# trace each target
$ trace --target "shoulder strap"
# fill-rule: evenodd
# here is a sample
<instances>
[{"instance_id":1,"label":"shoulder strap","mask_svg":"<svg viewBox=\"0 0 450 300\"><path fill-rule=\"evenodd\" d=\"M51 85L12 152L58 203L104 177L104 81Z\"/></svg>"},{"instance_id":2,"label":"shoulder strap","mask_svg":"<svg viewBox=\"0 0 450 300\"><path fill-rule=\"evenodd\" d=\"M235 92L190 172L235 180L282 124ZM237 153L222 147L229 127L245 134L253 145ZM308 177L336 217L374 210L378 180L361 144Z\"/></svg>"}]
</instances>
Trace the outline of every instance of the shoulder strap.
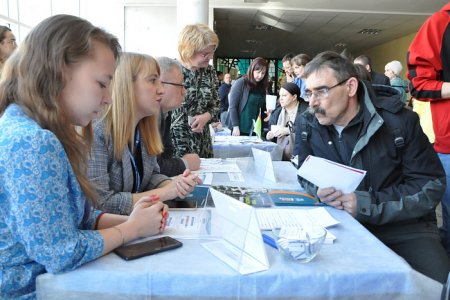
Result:
<instances>
[{"instance_id":1,"label":"shoulder strap","mask_svg":"<svg viewBox=\"0 0 450 300\"><path fill-rule=\"evenodd\" d=\"M302 140L306 142L310 136L311 134L311 128L309 124L308 124L304 118L300 118L301 121L300 126L301 131L301 135L300 135Z\"/></svg>"},{"instance_id":2,"label":"shoulder strap","mask_svg":"<svg viewBox=\"0 0 450 300\"><path fill-rule=\"evenodd\" d=\"M392 117L396 115L392 113L383 109L378 109L378 111L381 115L384 120L386 125L391 131L393 138L394 145L395 145L397 149L402 149L405 145L405 136L403 128L403 124L398 117Z\"/></svg>"}]
</instances>

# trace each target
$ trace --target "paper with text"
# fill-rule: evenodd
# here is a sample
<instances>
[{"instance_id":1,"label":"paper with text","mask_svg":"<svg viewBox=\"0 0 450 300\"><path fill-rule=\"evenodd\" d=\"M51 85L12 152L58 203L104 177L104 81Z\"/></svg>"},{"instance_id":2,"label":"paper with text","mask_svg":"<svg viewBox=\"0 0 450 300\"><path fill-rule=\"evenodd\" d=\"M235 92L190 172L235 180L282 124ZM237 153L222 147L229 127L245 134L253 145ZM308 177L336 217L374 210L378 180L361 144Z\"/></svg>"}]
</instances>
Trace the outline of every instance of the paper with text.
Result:
<instances>
[{"instance_id":1,"label":"paper with text","mask_svg":"<svg viewBox=\"0 0 450 300\"><path fill-rule=\"evenodd\" d=\"M215 231L211 225L211 221L213 210L211 209L198 209L196 210L171 210L168 217L164 234L177 238L193 239L206 238L216 238L219 236L219 232Z\"/></svg>"},{"instance_id":2,"label":"paper with text","mask_svg":"<svg viewBox=\"0 0 450 300\"><path fill-rule=\"evenodd\" d=\"M339 190L346 194L354 192L366 174L366 171L354 168L344 165L322 158L309 155L298 170L297 174L320 188L324 188L333 187L337 190Z\"/></svg>"},{"instance_id":3,"label":"paper with text","mask_svg":"<svg viewBox=\"0 0 450 300\"><path fill-rule=\"evenodd\" d=\"M273 209L257 209L256 211L259 225L261 230L271 230L272 228L293 227L307 227L313 225L318 225L325 228L339 224L339 222L330 215L324 207L318 207L320 208L308 209L293 209L289 208ZM332 244L336 238L328 229L327 232L325 243Z\"/></svg>"},{"instance_id":4,"label":"paper with text","mask_svg":"<svg viewBox=\"0 0 450 300\"><path fill-rule=\"evenodd\" d=\"M241 172L240 168L239 167L236 162L236 161L217 159L212 158L210 159L201 158L200 169L196 171L191 172L194 173L220 173L237 172Z\"/></svg>"},{"instance_id":5,"label":"paper with text","mask_svg":"<svg viewBox=\"0 0 450 300\"><path fill-rule=\"evenodd\" d=\"M305 209L282 208L278 209L272 208L260 208L256 210L259 225L261 230L271 230L272 228L291 227L315 224L327 228L340 223L330 215L324 207L317 207L319 208Z\"/></svg>"}]
</instances>

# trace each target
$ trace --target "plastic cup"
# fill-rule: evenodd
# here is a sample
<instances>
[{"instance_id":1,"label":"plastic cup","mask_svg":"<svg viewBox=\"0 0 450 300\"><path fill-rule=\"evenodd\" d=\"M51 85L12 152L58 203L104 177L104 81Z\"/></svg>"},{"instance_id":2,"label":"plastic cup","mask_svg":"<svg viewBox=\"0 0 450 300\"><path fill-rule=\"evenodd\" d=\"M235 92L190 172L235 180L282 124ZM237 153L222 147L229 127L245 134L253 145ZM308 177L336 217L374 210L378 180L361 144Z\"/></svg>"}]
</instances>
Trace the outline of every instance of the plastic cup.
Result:
<instances>
[{"instance_id":1,"label":"plastic cup","mask_svg":"<svg viewBox=\"0 0 450 300\"><path fill-rule=\"evenodd\" d=\"M299 262L304 263L309 262L318 255L325 240L326 236L326 230L322 227L313 225L308 227L298 228L289 227L273 229L273 234L275 237L277 246L280 252L292 259Z\"/></svg>"}]
</instances>

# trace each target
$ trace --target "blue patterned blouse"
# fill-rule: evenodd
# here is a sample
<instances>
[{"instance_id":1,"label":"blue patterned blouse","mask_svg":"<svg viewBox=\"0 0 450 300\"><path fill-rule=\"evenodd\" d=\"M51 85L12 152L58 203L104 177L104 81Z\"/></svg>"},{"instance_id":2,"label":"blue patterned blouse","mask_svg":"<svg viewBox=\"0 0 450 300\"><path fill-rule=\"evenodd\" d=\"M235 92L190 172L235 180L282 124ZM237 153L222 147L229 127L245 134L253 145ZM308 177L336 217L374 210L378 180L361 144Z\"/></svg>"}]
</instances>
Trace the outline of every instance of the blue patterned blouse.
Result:
<instances>
[{"instance_id":1,"label":"blue patterned blouse","mask_svg":"<svg viewBox=\"0 0 450 300\"><path fill-rule=\"evenodd\" d=\"M84 221L85 211L89 210L86 200L61 143L51 131L43 129L33 120L26 115L18 105L12 104L5 111L0 120L0 298L12 299L10 298L35 299L35 282L38 275L46 272L55 273L72 270L102 255L103 240L101 235L92 229L99 212L95 211Z\"/></svg>"}]
</instances>

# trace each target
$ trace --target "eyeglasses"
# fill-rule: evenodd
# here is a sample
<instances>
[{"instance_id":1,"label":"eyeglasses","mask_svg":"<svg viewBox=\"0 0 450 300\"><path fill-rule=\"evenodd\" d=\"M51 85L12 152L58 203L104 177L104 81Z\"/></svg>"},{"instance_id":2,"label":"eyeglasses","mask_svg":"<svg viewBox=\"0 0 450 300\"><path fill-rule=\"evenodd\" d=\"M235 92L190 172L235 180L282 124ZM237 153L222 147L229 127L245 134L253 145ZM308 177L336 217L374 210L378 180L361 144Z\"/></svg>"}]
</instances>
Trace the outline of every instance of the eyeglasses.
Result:
<instances>
[{"instance_id":1,"label":"eyeglasses","mask_svg":"<svg viewBox=\"0 0 450 300\"><path fill-rule=\"evenodd\" d=\"M4 41L8 44L15 45L17 44L15 39L5 39Z\"/></svg>"},{"instance_id":2,"label":"eyeglasses","mask_svg":"<svg viewBox=\"0 0 450 300\"><path fill-rule=\"evenodd\" d=\"M324 87L319 89L315 91L307 91L304 96L304 99L309 102L313 96L318 100L328 97L328 94L330 90L336 87L341 85L351 78L352 77L349 77L345 79L330 87Z\"/></svg>"},{"instance_id":3,"label":"eyeglasses","mask_svg":"<svg viewBox=\"0 0 450 300\"><path fill-rule=\"evenodd\" d=\"M206 51L200 52L196 52L196 54L202 56L200 57L206 58L210 57L212 58L216 50L216 48L215 48L211 51Z\"/></svg>"},{"instance_id":4,"label":"eyeglasses","mask_svg":"<svg viewBox=\"0 0 450 300\"><path fill-rule=\"evenodd\" d=\"M174 83L170 82L161 81L162 84L166 84L175 86L182 87L186 89L187 88L185 84Z\"/></svg>"}]
</instances>

